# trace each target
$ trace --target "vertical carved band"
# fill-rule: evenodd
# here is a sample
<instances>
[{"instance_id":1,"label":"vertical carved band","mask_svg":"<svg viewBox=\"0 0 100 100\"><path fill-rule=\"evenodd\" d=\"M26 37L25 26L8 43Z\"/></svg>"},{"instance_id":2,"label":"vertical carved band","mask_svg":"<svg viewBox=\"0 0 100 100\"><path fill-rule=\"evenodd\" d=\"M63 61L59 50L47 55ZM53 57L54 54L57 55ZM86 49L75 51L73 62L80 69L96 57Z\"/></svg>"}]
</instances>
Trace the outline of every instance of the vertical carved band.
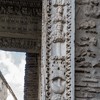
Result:
<instances>
[{"instance_id":1,"label":"vertical carved band","mask_svg":"<svg viewBox=\"0 0 100 100\"><path fill-rule=\"evenodd\" d=\"M44 0L43 6L44 4L43 25L43 31L42 40L43 38L42 47L42 53L43 51L42 58L42 82L45 82L41 84L45 84L44 86L42 85L42 92L46 92L44 93L42 93L42 100L71 100L71 4L70 0ZM44 96L46 97L43 97Z\"/></svg>"},{"instance_id":2,"label":"vertical carved band","mask_svg":"<svg viewBox=\"0 0 100 100\"><path fill-rule=\"evenodd\" d=\"M68 0L67 5L67 36L66 43L67 51L66 49L67 60L66 58L67 63L66 61L67 65L66 69L67 71L66 75L67 77L66 76L67 88L67 93L66 91L67 96L67 100L71 100L71 30L72 32L71 27L71 2L72 1Z\"/></svg>"}]
</instances>

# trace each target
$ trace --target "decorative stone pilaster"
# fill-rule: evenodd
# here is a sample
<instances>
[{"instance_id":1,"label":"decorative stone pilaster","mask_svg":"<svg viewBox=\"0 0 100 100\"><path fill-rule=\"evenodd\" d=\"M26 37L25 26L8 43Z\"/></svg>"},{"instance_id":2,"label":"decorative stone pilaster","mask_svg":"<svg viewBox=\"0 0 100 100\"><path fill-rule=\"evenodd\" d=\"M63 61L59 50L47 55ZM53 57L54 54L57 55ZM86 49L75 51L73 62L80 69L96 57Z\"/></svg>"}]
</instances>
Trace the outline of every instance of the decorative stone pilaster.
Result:
<instances>
[{"instance_id":1,"label":"decorative stone pilaster","mask_svg":"<svg viewBox=\"0 0 100 100\"><path fill-rule=\"evenodd\" d=\"M72 84L72 80L75 78L72 78L72 71L74 75L74 73L71 69L74 67L71 63L71 44L72 38L71 40L72 28L72 15L71 11L72 11L71 3L72 5L71 0L43 0L43 17L42 42L42 65L41 70L42 78L41 76L42 82L42 88L41 86L42 93L41 100L74 100L70 97L72 97L72 89L73 85ZM72 47L73 49L75 48L73 47ZM73 90L74 92L74 87Z\"/></svg>"}]
</instances>

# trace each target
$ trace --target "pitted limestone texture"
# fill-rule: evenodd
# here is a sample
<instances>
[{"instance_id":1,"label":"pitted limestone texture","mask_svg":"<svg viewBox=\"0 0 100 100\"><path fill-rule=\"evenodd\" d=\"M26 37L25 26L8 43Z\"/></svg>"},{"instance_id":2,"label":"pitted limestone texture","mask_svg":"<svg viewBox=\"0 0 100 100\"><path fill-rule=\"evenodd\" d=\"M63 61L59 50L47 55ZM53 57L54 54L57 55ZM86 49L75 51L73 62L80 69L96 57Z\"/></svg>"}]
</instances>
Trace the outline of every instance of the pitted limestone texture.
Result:
<instances>
[{"instance_id":1,"label":"pitted limestone texture","mask_svg":"<svg viewBox=\"0 0 100 100\"><path fill-rule=\"evenodd\" d=\"M75 88L75 100L99 100L100 96L100 78L99 80L100 72L100 53L100 19L100 1L98 0L76 0L76 35L75 33L76 37L75 41L76 45L75 47L76 49L75 53L76 51L75 58L76 56L75 69Z\"/></svg>"}]
</instances>

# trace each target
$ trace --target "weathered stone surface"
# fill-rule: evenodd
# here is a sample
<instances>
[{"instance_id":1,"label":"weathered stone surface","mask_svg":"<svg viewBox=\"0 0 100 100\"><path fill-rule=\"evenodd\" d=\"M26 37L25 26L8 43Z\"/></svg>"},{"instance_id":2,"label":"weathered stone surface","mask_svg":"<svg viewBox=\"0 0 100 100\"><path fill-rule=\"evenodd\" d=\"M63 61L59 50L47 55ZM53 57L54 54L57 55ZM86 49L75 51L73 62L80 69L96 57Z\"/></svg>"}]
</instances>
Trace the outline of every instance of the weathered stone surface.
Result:
<instances>
[{"instance_id":1,"label":"weathered stone surface","mask_svg":"<svg viewBox=\"0 0 100 100\"><path fill-rule=\"evenodd\" d=\"M83 41L88 41L89 39L89 37L81 37L80 39Z\"/></svg>"},{"instance_id":2,"label":"weathered stone surface","mask_svg":"<svg viewBox=\"0 0 100 100\"><path fill-rule=\"evenodd\" d=\"M89 42L91 42L89 43L95 46L97 46L98 40L97 41L96 37L92 37Z\"/></svg>"},{"instance_id":3,"label":"weathered stone surface","mask_svg":"<svg viewBox=\"0 0 100 100\"><path fill-rule=\"evenodd\" d=\"M84 7L84 12L86 16L94 18L100 18L100 11L99 6L100 8L99 1L93 0L95 1L91 0L91 1L88 6L87 4L85 8Z\"/></svg>"},{"instance_id":4,"label":"weathered stone surface","mask_svg":"<svg viewBox=\"0 0 100 100\"><path fill-rule=\"evenodd\" d=\"M75 58L76 57L75 79L75 89L76 91L75 100L99 100L100 98L100 60L99 62L100 54L99 50L100 46L99 44L100 38L100 28L99 30L100 22L100 1L98 0L76 0L76 35L75 33L76 37L76 54Z\"/></svg>"},{"instance_id":5,"label":"weathered stone surface","mask_svg":"<svg viewBox=\"0 0 100 100\"><path fill-rule=\"evenodd\" d=\"M95 21L91 20L87 21L89 20L87 20L83 22L82 21L79 27L79 29L91 29L96 27L96 25Z\"/></svg>"},{"instance_id":6,"label":"weathered stone surface","mask_svg":"<svg viewBox=\"0 0 100 100\"><path fill-rule=\"evenodd\" d=\"M74 41L73 36L74 26L72 23L74 20L73 12L72 12L74 9L74 1L68 0L44 0L43 5L43 24L42 45L42 67L41 69L43 70L42 75L42 96L41 100L74 100L74 95L72 87L74 86L73 80L74 74L74 66L70 66L75 64L73 62L74 60L72 56L74 56L73 52L71 55L72 50L74 53L73 48L75 47L71 44L75 42Z\"/></svg>"},{"instance_id":7,"label":"weathered stone surface","mask_svg":"<svg viewBox=\"0 0 100 100\"><path fill-rule=\"evenodd\" d=\"M89 4L90 0L76 0L76 3L79 4L83 5L84 4Z\"/></svg>"}]
</instances>

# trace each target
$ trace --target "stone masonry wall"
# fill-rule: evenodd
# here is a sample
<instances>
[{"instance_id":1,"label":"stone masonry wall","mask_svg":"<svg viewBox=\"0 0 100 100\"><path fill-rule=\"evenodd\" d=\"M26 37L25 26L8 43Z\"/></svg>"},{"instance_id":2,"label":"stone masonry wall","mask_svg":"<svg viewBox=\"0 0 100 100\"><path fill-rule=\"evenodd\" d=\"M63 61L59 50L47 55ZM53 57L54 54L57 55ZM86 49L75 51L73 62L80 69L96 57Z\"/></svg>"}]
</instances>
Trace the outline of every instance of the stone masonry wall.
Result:
<instances>
[{"instance_id":1,"label":"stone masonry wall","mask_svg":"<svg viewBox=\"0 0 100 100\"><path fill-rule=\"evenodd\" d=\"M25 77L25 81L24 96L24 100L38 100L38 91L39 81L38 66L38 55L36 54L31 53L27 53L26 56L26 62Z\"/></svg>"},{"instance_id":2,"label":"stone masonry wall","mask_svg":"<svg viewBox=\"0 0 100 100\"><path fill-rule=\"evenodd\" d=\"M76 63L75 68L76 66L75 73L76 78L75 81L75 87L76 85L75 92L75 100L100 100L100 0L76 0L76 37L75 41L76 47L76 57L75 59Z\"/></svg>"}]
</instances>

